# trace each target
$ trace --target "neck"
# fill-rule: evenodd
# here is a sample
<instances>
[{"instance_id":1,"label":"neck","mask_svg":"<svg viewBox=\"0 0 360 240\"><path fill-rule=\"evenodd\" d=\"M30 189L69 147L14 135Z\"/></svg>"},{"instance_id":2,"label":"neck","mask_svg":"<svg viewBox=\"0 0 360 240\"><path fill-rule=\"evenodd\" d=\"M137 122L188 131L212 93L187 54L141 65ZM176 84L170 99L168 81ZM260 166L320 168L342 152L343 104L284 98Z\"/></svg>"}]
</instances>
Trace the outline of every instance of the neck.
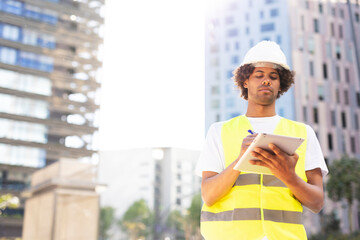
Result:
<instances>
[{"instance_id":1,"label":"neck","mask_svg":"<svg viewBox=\"0 0 360 240\"><path fill-rule=\"evenodd\" d=\"M247 111L245 115L248 117L271 117L276 115L275 106L275 104L267 105L252 104L251 102L248 102L248 106Z\"/></svg>"}]
</instances>

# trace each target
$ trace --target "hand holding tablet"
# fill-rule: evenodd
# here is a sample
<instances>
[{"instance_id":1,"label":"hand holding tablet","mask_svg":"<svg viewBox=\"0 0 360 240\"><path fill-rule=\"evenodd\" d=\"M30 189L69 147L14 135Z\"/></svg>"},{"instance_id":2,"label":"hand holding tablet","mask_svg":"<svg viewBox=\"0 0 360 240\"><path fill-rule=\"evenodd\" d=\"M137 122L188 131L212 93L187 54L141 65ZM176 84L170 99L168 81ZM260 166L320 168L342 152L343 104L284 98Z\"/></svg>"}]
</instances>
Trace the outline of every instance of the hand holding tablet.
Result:
<instances>
[{"instance_id":1,"label":"hand holding tablet","mask_svg":"<svg viewBox=\"0 0 360 240\"><path fill-rule=\"evenodd\" d=\"M252 156L251 157L251 152L257 147L259 147L266 150L271 151L268 145L272 143L281 149L281 150L290 155L294 154L297 148L303 143L304 139L300 138L271 134L263 133L259 133L247 149L243 155L239 160L233 169L244 172L265 174L272 175L271 171L265 167L256 165L252 165L249 161L258 159Z\"/></svg>"}]
</instances>

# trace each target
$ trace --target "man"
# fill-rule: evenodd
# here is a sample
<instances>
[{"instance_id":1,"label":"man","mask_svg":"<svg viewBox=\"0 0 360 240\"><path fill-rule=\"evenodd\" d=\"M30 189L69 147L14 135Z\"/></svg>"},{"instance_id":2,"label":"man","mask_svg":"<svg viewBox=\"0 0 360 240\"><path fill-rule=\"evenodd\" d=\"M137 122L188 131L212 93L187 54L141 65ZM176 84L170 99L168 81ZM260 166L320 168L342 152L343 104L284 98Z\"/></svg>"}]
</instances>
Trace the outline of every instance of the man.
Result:
<instances>
[{"instance_id":1,"label":"man","mask_svg":"<svg viewBox=\"0 0 360 240\"><path fill-rule=\"evenodd\" d=\"M324 200L323 183L323 178L328 172L319 143L313 130L310 126L283 118L277 115L275 111L275 101L290 88L294 81L294 73L287 64L285 55L274 41L262 41L248 51L244 58L243 62L234 72L234 79L241 92L241 96L248 101L247 113L224 122L216 123L210 127L203 150L196 168L196 173L202 177L202 196L204 203L201 214L201 233L206 240L237 239L244 240L267 239L272 240L307 239L305 230L301 221L302 205L317 213L322 209ZM271 152L257 148L251 154L259 160L252 160L251 164L264 166L270 169L273 175L255 174L240 172L233 168L257 134L249 135L248 129L257 133L264 132L305 138L304 142L293 155L288 155L275 145L270 144Z\"/></svg>"}]
</instances>

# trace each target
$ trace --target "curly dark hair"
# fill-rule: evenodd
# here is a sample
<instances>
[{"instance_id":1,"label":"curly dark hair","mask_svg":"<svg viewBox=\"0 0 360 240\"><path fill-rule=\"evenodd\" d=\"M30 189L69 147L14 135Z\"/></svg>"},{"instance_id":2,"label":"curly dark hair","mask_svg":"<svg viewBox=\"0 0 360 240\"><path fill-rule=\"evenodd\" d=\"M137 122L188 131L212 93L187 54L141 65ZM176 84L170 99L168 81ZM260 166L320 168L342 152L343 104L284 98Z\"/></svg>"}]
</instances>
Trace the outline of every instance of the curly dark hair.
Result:
<instances>
[{"instance_id":1,"label":"curly dark hair","mask_svg":"<svg viewBox=\"0 0 360 240\"><path fill-rule=\"evenodd\" d=\"M234 77L231 79L233 79L235 83L241 91L241 97L242 97L246 100L248 100L248 89L243 86L244 82L248 79L253 72L255 68L252 64L246 64L237 68L233 71ZM280 78L280 90L277 97L278 98L286 92L290 88L292 84L294 84L295 71L291 71L283 68L277 70L278 73Z\"/></svg>"}]
</instances>

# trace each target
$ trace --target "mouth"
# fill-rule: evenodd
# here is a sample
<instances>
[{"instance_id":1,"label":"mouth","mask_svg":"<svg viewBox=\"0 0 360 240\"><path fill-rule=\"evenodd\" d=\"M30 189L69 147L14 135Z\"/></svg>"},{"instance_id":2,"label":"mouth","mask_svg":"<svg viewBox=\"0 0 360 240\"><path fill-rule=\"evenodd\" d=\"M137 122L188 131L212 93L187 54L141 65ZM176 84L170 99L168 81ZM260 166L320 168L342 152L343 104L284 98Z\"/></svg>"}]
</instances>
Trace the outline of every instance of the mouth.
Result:
<instances>
[{"instance_id":1,"label":"mouth","mask_svg":"<svg viewBox=\"0 0 360 240\"><path fill-rule=\"evenodd\" d=\"M266 87L267 88L262 87L257 90L260 92L267 92L271 93L274 91L270 88Z\"/></svg>"}]
</instances>

